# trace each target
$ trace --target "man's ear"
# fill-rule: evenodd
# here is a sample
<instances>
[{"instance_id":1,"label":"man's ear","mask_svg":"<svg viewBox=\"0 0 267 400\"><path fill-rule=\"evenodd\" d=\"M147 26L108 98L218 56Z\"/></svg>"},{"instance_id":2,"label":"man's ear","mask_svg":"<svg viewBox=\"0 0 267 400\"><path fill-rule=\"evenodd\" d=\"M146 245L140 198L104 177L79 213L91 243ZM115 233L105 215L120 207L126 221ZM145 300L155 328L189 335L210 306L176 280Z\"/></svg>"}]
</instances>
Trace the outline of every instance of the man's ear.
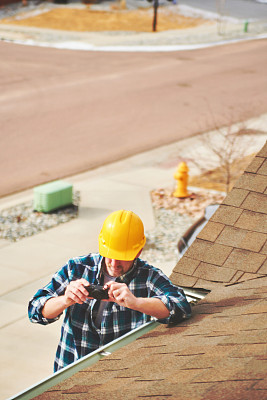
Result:
<instances>
[{"instance_id":1,"label":"man's ear","mask_svg":"<svg viewBox=\"0 0 267 400\"><path fill-rule=\"evenodd\" d=\"M138 254L136 255L136 259L137 258L141 255L143 248L138 252Z\"/></svg>"}]
</instances>

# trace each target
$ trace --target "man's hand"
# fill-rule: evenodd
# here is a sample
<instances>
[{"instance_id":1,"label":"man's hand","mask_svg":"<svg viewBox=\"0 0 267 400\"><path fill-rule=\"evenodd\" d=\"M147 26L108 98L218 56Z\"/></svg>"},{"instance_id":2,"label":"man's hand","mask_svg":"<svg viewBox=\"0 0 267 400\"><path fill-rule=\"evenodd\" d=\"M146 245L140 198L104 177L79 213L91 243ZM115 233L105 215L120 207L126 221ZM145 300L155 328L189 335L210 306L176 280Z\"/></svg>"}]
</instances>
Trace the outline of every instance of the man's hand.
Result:
<instances>
[{"instance_id":1,"label":"man's hand","mask_svg":"<svg viewBox=\"0 0 267 400\"><path fill-rule=\"evenodd\" d=\"M110 281L103 287L109 289L109 301L111 301L115 302L121 306L127 307L128 308L135 309L137 301L137 299L132 293L129 289L127 285L123 283L113 282L115 281Z\"/></svg>"},{"instance_id":2,"label":"man's hand","mask_svg":"<svg viewBox=\"0 0 267 400\"><path fill-rule=\"evenodd\" d=\"M88 293L84 286L88 286L89 282L82 278L82 279L71 281L69 285L66 287L64 295L59 296L51 298L45 303L43 308L42 313L45 318L51 319L56 318L67 308L72 305L76 303L83 304L88 297Z\"/></svg>"},{"instance_id":3,"label":"man's hand","mask_svg":"<svg viewBox=\"0 0 267 400\"><path fill-rule=\"evenodd\" d=\"M82 278L81 279L75 280L70 282L70 283L66 288L65 292L64 297L66 308L75 303L81 304L85 303L83 302L88 298L88 293L84 286L88 286L90 282Z\"/></svg>"},{"instance_id":4,"label":"man's hand","mask_svg":"<svg viewBox=\"0 0 267 400\"><path fill-rule=\"evenodd\" d=\"M159 298L147 298L135 297L129 289L127 285L123 283L113 282L115 281L111 281L106 283L104 287L109 289L109 301L115 301L118 305L126 307L143 313L154 317L158 319L163 319L168 317L170 313L168 309L164 304Z\"/></svg>"}]
</instances>

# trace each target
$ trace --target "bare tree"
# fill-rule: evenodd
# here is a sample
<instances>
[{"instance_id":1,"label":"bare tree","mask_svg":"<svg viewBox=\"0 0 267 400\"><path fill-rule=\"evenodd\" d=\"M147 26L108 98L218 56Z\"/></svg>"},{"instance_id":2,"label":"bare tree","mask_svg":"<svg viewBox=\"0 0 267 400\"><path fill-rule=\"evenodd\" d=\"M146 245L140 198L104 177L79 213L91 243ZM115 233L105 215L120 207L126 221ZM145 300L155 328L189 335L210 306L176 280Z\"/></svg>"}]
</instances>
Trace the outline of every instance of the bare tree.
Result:
<instances>
[{"instance_id":1,"label":"bare tree","mask_svg":"<svg viewBox=\"0 0 267 400\"><path fill-rule=\"evenodd\" d=\"M148 2L153 3L153 8L154 12L153 13L152 28L153 32L156 32L157 30L157 12L158 14L159 1L157 0L147 0Z\"/></svg>"},{"instance_id":2,"label":"bare tree","mask_svg":"<svg viewBox=\"0 0 267 400\"><path fill-rule=\"evenodd\" d=\"M226 194L230 191L235 181L242 173L255 154L253 150L253 140L252 135L257 133L259 133L246 128L243 123L238 125L230 125L222 128L217 126L214 131L203 134L199 137L199 145L197 150L192 157L188 158L187 162L192 164L196 167L202 176L202 180L206 180L210 187L214 187L213 177L216 176L217 182L224 186ZM194 176L193 181L196 182L198 178ZM188 183L192 184L192 180Z\"/></svg>"},{"instance_id":3,"label":"bare tree","mask_svg":"<svg viewBox=\"0 0 267 400\"><path fill-rule=\"evenodd\" d=\"M154 0L154 9L153 22L152 27L154 33L157 29L157 18L158 4L159 6L158 0Z\"/></svg>"}]
</instances>

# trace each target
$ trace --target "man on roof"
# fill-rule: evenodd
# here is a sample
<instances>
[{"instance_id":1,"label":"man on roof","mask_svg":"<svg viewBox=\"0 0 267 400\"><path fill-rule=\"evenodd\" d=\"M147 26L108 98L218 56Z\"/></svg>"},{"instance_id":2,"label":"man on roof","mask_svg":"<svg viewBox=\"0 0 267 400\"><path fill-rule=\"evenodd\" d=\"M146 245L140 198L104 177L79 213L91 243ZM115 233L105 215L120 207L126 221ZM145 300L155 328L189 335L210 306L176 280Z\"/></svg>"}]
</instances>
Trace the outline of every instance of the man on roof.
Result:
<instances>
[{"instance_id":1,"label":"man on roof","mask_svg":"<svg viewBox=\"0 0 267 400\"><path fill-rule=\"evenodd\" d=\"M65 312L61 333L60 341L57 349L54 367L54 372L67 366L82 357L147 322L153 317L162 323L171 324L190 317L191 309L182 289L174 286L162 271L150 265L139 258L146 241L143 224L140 218L131 211L120 210L112 213L106 218L99 236L99 253L92 253L88 255L71 259L53 276L51 281L36 293L30 301L28 311L31 322L38 323L46 325L55 321ZM97 294L89 292L96 285ZM99 289L98 285L104 287Z\"/></svg>"}]
</instances>

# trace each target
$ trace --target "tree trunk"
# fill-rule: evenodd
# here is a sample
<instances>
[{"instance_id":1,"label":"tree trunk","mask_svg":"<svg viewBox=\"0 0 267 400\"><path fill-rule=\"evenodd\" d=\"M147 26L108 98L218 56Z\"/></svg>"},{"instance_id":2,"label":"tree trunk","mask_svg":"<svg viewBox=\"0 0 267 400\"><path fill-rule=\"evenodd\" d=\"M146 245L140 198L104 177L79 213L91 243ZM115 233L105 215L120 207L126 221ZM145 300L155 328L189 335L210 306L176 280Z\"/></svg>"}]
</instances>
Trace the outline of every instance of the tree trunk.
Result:
<instances>
[{"instance_id":1,"label":"tree trunk","mask_svg":"<svg viewBox=\"0 0 267 400\"><path fill-rule=\"evenodd\" d=\"M153 32L156 32L157 22L157 16L158 4L158 0L154 0L154 11L153 26Z\"/></svg>"}]
</instances>

